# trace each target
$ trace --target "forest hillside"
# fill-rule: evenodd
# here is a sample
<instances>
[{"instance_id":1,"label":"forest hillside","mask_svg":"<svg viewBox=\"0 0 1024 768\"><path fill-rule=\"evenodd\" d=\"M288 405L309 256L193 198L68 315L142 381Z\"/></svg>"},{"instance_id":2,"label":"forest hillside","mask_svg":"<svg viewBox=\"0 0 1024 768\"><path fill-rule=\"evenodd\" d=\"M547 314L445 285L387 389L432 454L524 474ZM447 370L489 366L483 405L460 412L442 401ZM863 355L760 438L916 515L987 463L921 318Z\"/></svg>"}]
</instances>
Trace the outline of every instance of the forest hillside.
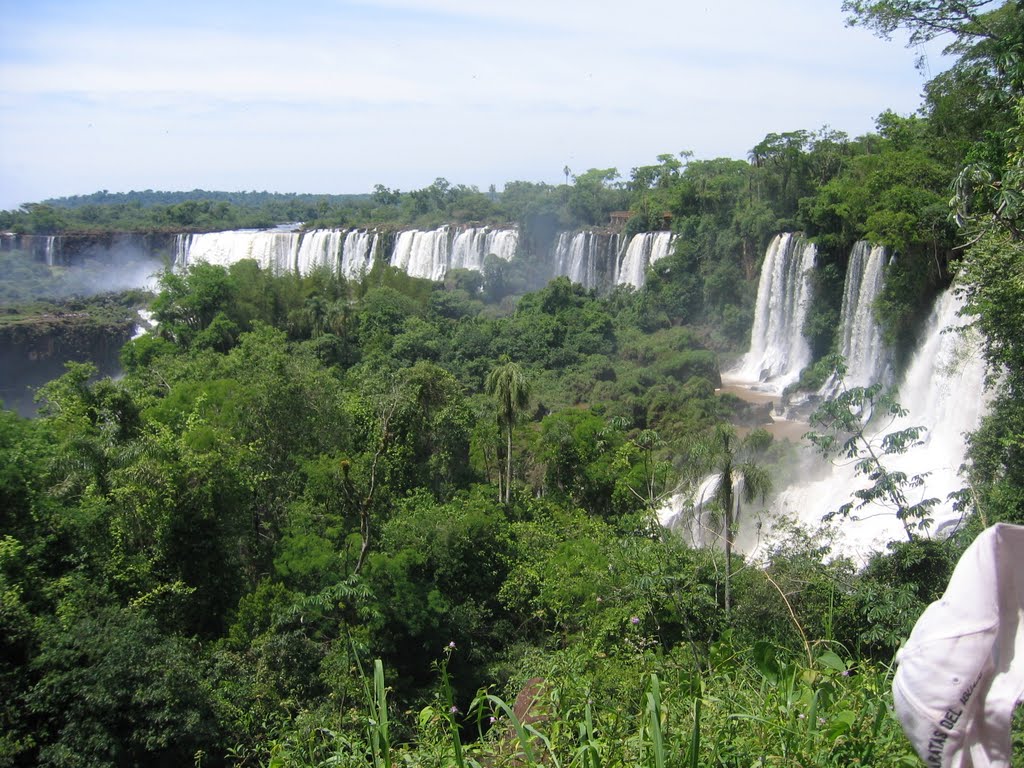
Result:
<instances>
[{"instance_id":1,"label":"forest hillside","mask_svg":"<svg viewBox=\"0 0 1024 768\"><path fill-rule=\"evenodd\" d=\"M947 34L956 64L929 82L918 115L880 114L876 132L853 138L824 128L769 135L743 159L693 160L687 153L662 155L622 179L616 169L591 169L555 186L520 181L483 193L442 180L408 193L379 187L366 197L97 195L0 212L0 229L40 237L108 232L200 233L301 221L305 227L424 228L468 223L516 228L518 255L425 280L378 259L358 278L328 267L278 272L250 259L163 271L154 297L103 297L89 311L123 335L123 308L147 300L156 328L123 344L119 378L97 378L91 364L77 363L39 390L40 413L31 420L0 410L0 766L258 765L909 766L919 764L892 713L893 655L926 605L939 596L959 555L981 529L998 521L1024 523L1024 250L1021 219L1024 196L1024 8L1019 3L849 1L851 20L884 35L903 28L916 40ZM784 520L755 560L732 549L739 513L775 491L795 446L760 429L756 410L720 390L721 372L749 343L763 254L779 232L799 232L817 248L803 333L810 358L787 395L817 391L846 364L837 358L843 288L856 242L884 246L893 256L872 312L898 366L906 364L934 298L951 288L962 298L961 321L980 330L989 373L987 417L969 439L969 463L954 502L964 522L940 537L930 523L934 504L914 502L914 478L884 470L916 432L903 432L875 453L857 448L863 429L850 407L897 408L874 383L836 388L811 419L816 442L827 450L850 445L906 534L862 563L843 557L819 531ZM674 247L645 271L643 286L584 287L542 262L558 232L604 230L617 214L625 235L671 230ZM5 338L20 339L29 315L52 315L70 299L49 292L70 270L16 250L1 253ZM672 494L695 493L709 474L720 478L702 514L718 532L714 546L699 547L657 521Z\"/></svg>"}]
</instances>

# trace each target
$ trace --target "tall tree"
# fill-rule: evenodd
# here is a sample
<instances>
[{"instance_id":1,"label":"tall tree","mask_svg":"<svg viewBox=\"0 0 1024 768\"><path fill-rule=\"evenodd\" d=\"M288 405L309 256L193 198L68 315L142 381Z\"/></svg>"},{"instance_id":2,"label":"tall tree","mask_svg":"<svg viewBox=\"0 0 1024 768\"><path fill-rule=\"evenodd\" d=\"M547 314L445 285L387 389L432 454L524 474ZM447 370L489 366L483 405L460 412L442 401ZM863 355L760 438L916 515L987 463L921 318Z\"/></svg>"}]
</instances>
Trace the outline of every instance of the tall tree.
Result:
<instances>
[{"instance_id":1,"label":"tall tree","mask_svg":"<svg viewBox=\"0 0 1024 768\"><path fill-rule=\"evenodd\" d=\"M502 355L498 364L486 377L484 384L486 393L494 397L497 405L497 417L499 426L506 431L506 470L504 478L504 494L503 499L507 504L510 500L510 490L512 475L512 435L515 422L518 416L528 405L531 392L531 385L520 365L512 361L507 355ZM499 497L503 489L499 487Z\"/></svg>"},{"instance_id":2,"label":"tall tree","mask_svg":"<svg viewBox=\"0 0 1024 768\"><path fill-rule=\"evenodd\" d=\"M732 568L731 557L736 532L742 511L742 503L752 503L757 496L763 500L771 490L771 478L766 469L757 463L756 458L771 444L772 436L763 429L754 430L741 440L730 424L719 424L707 439L698 445L693 455L705 469L716 474L717 478L710 495L711 502L720 508L722 515L722 537L725 553L724 598L725 611L727 621L731 612L731 586Z\"/></svg>"}]
</instances>

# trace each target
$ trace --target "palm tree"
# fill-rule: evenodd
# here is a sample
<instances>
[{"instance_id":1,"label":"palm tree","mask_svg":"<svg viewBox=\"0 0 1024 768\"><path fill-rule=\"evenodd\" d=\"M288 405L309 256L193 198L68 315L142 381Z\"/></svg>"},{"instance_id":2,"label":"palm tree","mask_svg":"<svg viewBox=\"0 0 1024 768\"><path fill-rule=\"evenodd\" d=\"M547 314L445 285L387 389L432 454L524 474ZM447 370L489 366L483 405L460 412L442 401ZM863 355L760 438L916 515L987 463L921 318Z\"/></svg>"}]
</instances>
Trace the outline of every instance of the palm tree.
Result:
<instances>
[{"instance_id":1,"label":"palm tree","mask_svg":"<svg viewBox=\"0 0 1024 768\"><path fill-rule=\"evenodd\" d=\"M496 398L498 426L506 430L506 470L504 480L504 502L509 504L512 473L512 431L517 417L528 405L531 392L530 384L520 365L514 362L506 355L502 355L496 367L485 378L484 387L487 394ZM501 479L499 472L499 498L502 494Z\"/></svg>"},{"instance_id":2,"label":"palm tree","mask_svg":"<svg viewBox=\"0 0 1024 768\"><path fill-rule=\"evenodd\" d=\"M771 490L771 479L766 469L758 465L753 459L770 445L773 437L763 429L754 430L743 439L739 440L732 425L718 425L708 440L701 444L695 453L706 470L717 473L717 481L710 494L711 501L721 508L723 516L722 536L725 552L724 600L727 621L731 612L731 580L732 570L731 557L736 527L741 515L743 502L752 503L757 496L763 500Z\"/></svg>"}]
</instances>

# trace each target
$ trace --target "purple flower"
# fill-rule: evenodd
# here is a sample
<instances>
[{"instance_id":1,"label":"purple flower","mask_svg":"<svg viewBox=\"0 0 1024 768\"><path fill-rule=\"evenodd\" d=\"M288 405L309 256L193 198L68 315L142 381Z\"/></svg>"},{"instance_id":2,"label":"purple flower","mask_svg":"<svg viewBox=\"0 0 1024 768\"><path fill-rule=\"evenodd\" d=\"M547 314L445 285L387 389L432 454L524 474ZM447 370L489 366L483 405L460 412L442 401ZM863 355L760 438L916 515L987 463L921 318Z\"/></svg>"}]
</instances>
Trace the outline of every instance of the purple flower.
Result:
<instances>
[{"instance_id":1,"label":"purple flower","mask_svg":"<svg viewBox=\"0 0 1024 768\"><path fill-rule=\"evenodd\" d=\"M634 616L630 618L630 620L631 624L635 625L639 625L640 621L640 617Z\"/></svg>"},{"instance_id":2,"label":"purple flower","mask_svg":"<svg viewBox=\"0 0 1024 768\"><path fill-rule=\"evenodd\" d=\"M450 641L447 645L446 647L448 650L452 650L456 649L456 644L454 641Z\"/></svg>"},{"instance_id":3,"label":"purple flower","mask_svg":"<svg viewBox=\"0 0 1024 768\"><path fill-rule=\"evenodd\" d=\"M459 709L457 706L453 705L450 708L450 714L454 715L459 713Z\"/></svg>"},{"instance_id":4,"label":"purple flower","mask_svg":"<svg viewBox=\"0 0 1024 768\"><path fill-rule=\"evenodd\" d=\"M497 722L497 718L494 716L490 716L489 719L489 723L493 724Z\"/></svg>"}]
</instances>

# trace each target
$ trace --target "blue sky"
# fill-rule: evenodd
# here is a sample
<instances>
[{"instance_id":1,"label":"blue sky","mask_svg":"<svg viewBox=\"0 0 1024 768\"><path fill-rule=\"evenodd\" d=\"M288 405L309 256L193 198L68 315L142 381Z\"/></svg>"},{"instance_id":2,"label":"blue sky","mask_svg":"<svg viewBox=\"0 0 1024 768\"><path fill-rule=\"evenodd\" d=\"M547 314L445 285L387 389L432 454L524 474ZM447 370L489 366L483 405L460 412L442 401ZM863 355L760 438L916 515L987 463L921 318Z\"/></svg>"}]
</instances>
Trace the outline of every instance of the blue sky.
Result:
<instances>
[{"instance_id":1,"label":"blue sky","mask_svg":"<svg viewBox=\"0 0 1024 768\"><path fill-rule=\"evenodd\" d=\"M829 126L856 136L872 129L876 115L888 108L907 115L918 107L924 78L913 66L917 52L845 26L840 0L629 0L417 0L269 2L74 0L0 0L5 35L0 50L0 210L56 196L136 189L212 189L328 193L369 192L376 183L405 190L427 186L437 177L482 188L514 180L561 182L563 169L617 168L624 178L634 166L653 163L657 154L691 150L697 158L741 157L768 133ZM933 75L942 65L938 45L928 53Z\"/></svg>"}]
</instances>

